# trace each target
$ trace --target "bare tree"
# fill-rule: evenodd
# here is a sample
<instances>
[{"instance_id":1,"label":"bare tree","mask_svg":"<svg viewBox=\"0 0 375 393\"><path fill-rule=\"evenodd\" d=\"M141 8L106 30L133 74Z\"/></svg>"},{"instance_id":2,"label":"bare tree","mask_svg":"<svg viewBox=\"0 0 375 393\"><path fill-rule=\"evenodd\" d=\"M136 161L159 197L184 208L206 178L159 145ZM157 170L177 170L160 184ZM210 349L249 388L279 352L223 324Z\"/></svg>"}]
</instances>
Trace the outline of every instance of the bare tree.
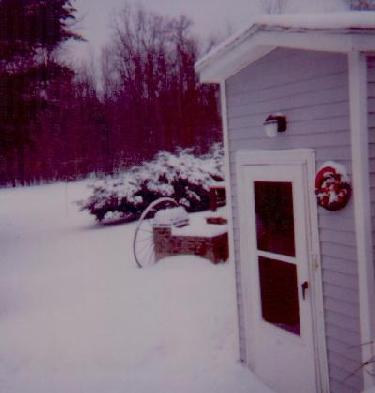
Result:
<instances>
[{"instance_id":1,"label":"bare tree","mask_svg":"<svg viewBox=\"0 0 375 393\"><path fill-rule=\"evenodd\" d=\"M213 129L219 130L219 119L215 95L216 88L210 87L202 90L195 73L194 65L198 55L198 44L191 32L192 22L185 16L174 18L158 15L141 8L126 4L113 23L113 41L103 52L103 64L105 100L109 103L114 121L113 126L122 141L119 145L134 153L140 154L146 157L159 149L172 149L178 146L190 146L196 144L199 138L205 139L210 138L206 133ZM215 123L206 128L207 121ZM211 110L212 114L207 115Z\"/></svg>"},{"instance_id":2,"label":"bare tree","mask_svg":"<svg viewBox=\"0 0 375 393\"><path fill-rule=\"evenodd\" d=\"M11 125L15 132L8 135L3 121L0 128L4 131L0 143L0 184L76 178L91 172L109 173L145 160L161 149L173 150L178 147L199 146L204 151L213 142L221 139L220 117L218 112L217 87L210 85L200 85L193 67L198 55L198 43L191 33L192 22L185 17L172 18L151 13L142 8L126 5L114 20L112 41L103 51L100 67L101 80L98 84L98 71L92 62L78 70L47 68L53 77L43 80L39 95L43 102L48 100L48 105L38 112L26 135L27 128L18 126L23 114L14 113L12 118L4 103L12 105L16 102L6 91L17 92L13 87L21 87L26 77L34 83L35 75L31 71L16 78L4 75L14 65L20 56L12 56L11 60L0 58L0 97L5 96L9 100L0 100L0 119L3 113L3 120L14 120ZM44 67L45 60L53 61L52 57L42 57L44 51L36 51L35 56L23 59L21 64L25 69L36 60ZM2 144L14 141L19 144L21 152L17 157L16 144L5 146L7 155L2 154ZM14 45L4 46L4 39L0 46L4 53L18 48ZM15 3L23 5L23 0L0 0L1 5ZM27 97L34 98L36 90L31 83ZM23 140L15 140L31 135L33 140L26 146ZM12 28L17 24L9 24L9 38L16 39ZM18 104L17 109L29 110L27 104ZM32 0L44 7L46 2L41 0ZM61 3L71 3L67 0L55 0Z\"/></svg>"}]
</instances>

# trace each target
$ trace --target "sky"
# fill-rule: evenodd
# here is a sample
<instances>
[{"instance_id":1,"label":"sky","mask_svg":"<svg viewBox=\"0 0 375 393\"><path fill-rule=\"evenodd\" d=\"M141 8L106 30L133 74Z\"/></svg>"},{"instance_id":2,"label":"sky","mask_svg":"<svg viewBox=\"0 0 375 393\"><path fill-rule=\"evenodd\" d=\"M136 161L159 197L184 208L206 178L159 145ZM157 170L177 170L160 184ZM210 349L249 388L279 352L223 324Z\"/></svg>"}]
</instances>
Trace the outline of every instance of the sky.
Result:
<instances>
[{"instance_id":1,"label":"sky","mask_svg":"<svg viewBox=\"0 0 375 393\"><path fill-rule=\"evenodd\" d=\"M142 4L144 8L165 15L174 16L185 15L194 21L193 31L198 37L207 38L212 35L225 34L229 31L235 31L250 23L248 22L262 11L258 0L138 0L130 0L131 3ZM75 0L73 4L77 10L77 14L79 21L76 28L88 41L87 43L73 44L74 49L73 54L76 61L80 59L87 59L91 54L97 57L105 43L109 41L111 32L110 23L116 12L122 8L125 0Z\"/></svg>"},{"instance_id":2,"label":"sky","mask_svg":"<svg viewBox=\"0 0 375 393\"><path fill-rule=\"evenodd\" d=\"M127 0L131 3L142 4L145 8L163 15L175 16L186 15L194 21L193 31L200 39L206 39L211 36L225 36L230 32L234 32L250 24L255 17L263 12L261 2L285 2L287 12L297 12L306 11L310 12L340 10L350 0ZM69 60L78 65L83 59L98 58L104 44L109 41L111 32L110 23L116 12L122 8L125 0L74 0L73 3L77 10L78 23L76 29L89 41L85 43L76 43L71 45L72 50L68 51Z\"/></svg>"}]
</instances>

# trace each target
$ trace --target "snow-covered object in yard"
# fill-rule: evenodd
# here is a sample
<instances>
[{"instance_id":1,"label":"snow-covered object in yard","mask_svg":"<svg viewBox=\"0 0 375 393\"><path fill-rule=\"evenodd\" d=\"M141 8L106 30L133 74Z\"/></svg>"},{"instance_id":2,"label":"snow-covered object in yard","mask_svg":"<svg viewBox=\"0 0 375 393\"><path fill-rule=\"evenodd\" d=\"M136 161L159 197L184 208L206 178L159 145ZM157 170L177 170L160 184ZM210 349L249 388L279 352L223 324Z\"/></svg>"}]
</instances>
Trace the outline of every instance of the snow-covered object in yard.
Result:
<instances>
[{"instance_id":1,"label":"snow-covered object in yard","mask_svg":"<svg viewBox=\"0 0 375 393\"><path fill-rule=\"evenodd\" d=\"M187 226L179 228L174 227L171 232L173 236L186 236L195 237L193 236L202 237L211 237L218 236L227 232L229 227L226 225L217 225L207 224L206 218L214 216L217 217L226 217L226 208L219 208L216 214L212 214L212 212L201 215L190 215L190 224Z\"/></svg>"},{"instance_id":2,"label":"snow-covered object in yard","mask_svg":"<svg viewBox=\"0 0 375 393\"><path fill-rule=\"evenodd\" d=\"M96 217L98 221L102 221L107 213L118 211L133 215L136 219L147 207L151 202L161 197L171 197L190 211L195 211L208 209L210 185L214 182L223 179L223 149L221 144L215 144L207 155L196 156L189 150L181 150L177 153L163 152L158 153L152 161L143 163L141 166L133 167L116 175L107 177L94 183L91 187L94 193L86 200L81 202L82 209L87 210Z\"/></svg>"},{"instance_id":3,"label":"snow-covered object in yard","mask_svg":"<svg viewBox=\"0 0 375 393\"><path fill-rule=\"evenodd\" d=\"M119 211L108 211L104 216L103 221L102 219L102 224L106 225L110 225L123 223L131 221L133 221L134 215L133 213L127 213Z\"/></svg>"},{"instance_id":4,"label":"snow-covered object in yard","mask_svg":"<svg viewBox=\"0 0 375 393\"><path fill-rule=\"evenodd\" d=\"M122 212L114 211L110 211L106 213L104 219L107 220L118 220L122 218L123 214Z\"/></svg>"},{"instance_id":5,"label":"snow-covered object in yard","mask_svg":"<svg viewBox=\"0 0 375 393\"><path fill-rule=\"evenodd\" d=\"M206 219L208 217L213 217L217 218L220 217L227 218L228 216L228 208L227 206L223 206L221 207L215 211L211 211L210 213L206 215Z\"/></svg>"},{"instance_id":6,"label":"snow-covered object in yard","mask_svg":"<svg viewBox=\"0 0 375 393\"><path fill-rule=\"evenodd\" d=\"M205 237L209 238L227 233L228 229L227 225L222 225L204 224L205 223L197 225L192 224L184 227L176 228L172 228L171 234L174 236L201 237Z\"/></svg>"},{"instance_id":7,"label":"snow-covered object in yard","mask_svg":"<svg viewBox=\"0 0 375 393\"><path fill-rule=\"evenodd\" d=\"M177 207L160 210L155 214L154 219L154 226L171 226L180 227L185 226L189 224L189 215L185 209L181 206Z\"/></svg>"},{"instance_id":8,"label":"snow-covered object in yard","mask_svg":"<svg viewBox=\"0 0 375 393\"><path fill-rule=\"evenodd\" d=\"M224 182L226 181L214 181L210 184L210 188L225 188L226 183Z\"/></svg>"}]
</instances>

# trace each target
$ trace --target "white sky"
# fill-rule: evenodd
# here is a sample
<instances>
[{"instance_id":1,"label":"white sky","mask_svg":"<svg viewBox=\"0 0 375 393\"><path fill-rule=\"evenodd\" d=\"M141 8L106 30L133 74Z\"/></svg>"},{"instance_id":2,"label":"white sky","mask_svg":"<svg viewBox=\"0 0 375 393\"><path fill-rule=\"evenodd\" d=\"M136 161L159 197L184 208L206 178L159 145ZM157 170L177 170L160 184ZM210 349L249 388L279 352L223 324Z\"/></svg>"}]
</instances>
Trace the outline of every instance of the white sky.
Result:
<instances>
[{"instance_id":1,"label":"white sky","mask_svg":"<svg viewBox=\"0 0 375 393\"><path fill-rule=\"evenodd\" d=\"M127 0L131 3L142 4L145 8L160 14L173 16L186 15L194 21L193 31L200 37L207 39L210 35L227 34L229 30L236 31L241 28L251 24L252 19L262 12L261 1L285 2L286 6L285 12L323 12L347 9L350 0ZM116 11L122 8L125 0L72 0L78 11L77 15L80 20L77 29L89 42L69 45L74 49L66 53L68 60L78 65L82 59L89 59L91 54L94 58L98 57L104 44L109 41L111 32L110 27L110 22Z\"/></svg>"},{"instance_id":2,"label":"white sky","mask_svg":"<svg viewBox=\"0 0 375 393\"><path fill-rule=\"evenodd\" d=\"M144 8L163 14L173 16L185 15L191 18L194 22L193 31L199 36L206 38L212 34L222 33L226 33L230 28L234 31L250 23L252 18L260 13L259 0L130 0L131 3L139 3L143 4ZM75 0L73 3L78 11L78 18L82 19L78 24L77 29L88 41L88 43L74 44L73 60L76 61L81 58L87 58L90 53L94 54L95 58L99 54L102 47L110 38L110 21L116 11L122 8L125 0Z\"/></svg>"}]
</instances>

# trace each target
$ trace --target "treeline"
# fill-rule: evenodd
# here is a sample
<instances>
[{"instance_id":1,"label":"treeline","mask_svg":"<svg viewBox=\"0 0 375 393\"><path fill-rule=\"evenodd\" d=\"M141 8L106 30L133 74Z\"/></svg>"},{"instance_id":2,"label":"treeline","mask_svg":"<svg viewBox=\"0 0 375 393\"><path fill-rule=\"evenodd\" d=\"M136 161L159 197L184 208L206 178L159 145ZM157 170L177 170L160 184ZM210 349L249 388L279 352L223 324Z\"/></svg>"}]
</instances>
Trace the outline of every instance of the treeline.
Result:
<instances>
[{"instance_id":1,"label":"treeline","mask_svg":"<svg viewBox=\"0 0 375 393\"><path fill-rule=\"evenodd\" d=\"M126 5L113 22L113 34L109 44L104 48L99 71L88 67L77 71L62 64L59 49L66 39L82 39L74 33L75 10L69 0L0 0L0 17L9 22L9 12L13 12L13 22L20 32L17 42L26 42L25 47L3 58L2 53L6 51L4 43L14 41L13 28L9 27L9 35L4 34L5 28L0 28L0 75L0 102L6 102L0 108L0 184L25 184L42 181L79 178L93 172L100 173L112 173L150 158L159 150L173 151L178 147L194 147L204 153L214 142L221 140L217 87L199 84L193 66L199 54L199 42L193 37L191 21L184 17L171 18L154 14L143 9ZM39 16L37 33L27 22L30 15ZM15 3L22 18L13 11ZM40 35L37 41L28 38ZM48 18L43 18L49 9Z\"/></svg>"}]
</instances>

